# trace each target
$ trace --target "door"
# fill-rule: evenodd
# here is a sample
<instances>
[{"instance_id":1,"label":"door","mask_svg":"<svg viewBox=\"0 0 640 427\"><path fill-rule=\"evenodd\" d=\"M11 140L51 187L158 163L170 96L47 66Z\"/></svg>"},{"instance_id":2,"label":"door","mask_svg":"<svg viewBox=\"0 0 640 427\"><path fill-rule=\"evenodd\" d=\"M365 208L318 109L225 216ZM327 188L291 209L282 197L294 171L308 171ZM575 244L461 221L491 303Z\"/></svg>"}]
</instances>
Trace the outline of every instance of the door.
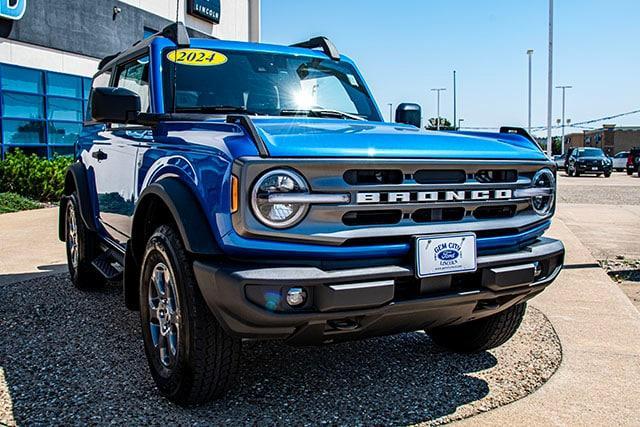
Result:
<instances>
[{"instance_id":1,"label":"door","mask_svg":"<svg viewBox=\"0 0 640 427\"><path fill-rule=\"evenodd\" d=\"M104 225L107 232L114 240L123 243L131 236L132 219L136 201L135 186L137 178L137 152L141 143L147 141L150 131L145 127L117 124L109 124L103 131L98 133L91 147L85 155L87 162L91 164L95 178L95 183L100 222ZM142 111L149 111L149 59L147 55L117 66L113 85L134 91L140 96Z\"/></svg>"}]
</instances>

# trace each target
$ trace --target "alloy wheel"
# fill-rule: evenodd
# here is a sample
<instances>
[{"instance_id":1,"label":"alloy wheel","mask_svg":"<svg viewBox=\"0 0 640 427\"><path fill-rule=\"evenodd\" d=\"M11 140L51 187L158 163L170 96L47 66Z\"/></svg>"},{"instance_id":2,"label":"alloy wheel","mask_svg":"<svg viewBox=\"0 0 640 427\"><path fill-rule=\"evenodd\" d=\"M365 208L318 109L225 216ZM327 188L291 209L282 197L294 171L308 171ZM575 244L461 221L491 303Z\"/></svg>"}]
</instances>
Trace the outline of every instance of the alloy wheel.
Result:
<instances>
[{"instance_id":1,"label":"alloy wheel","mask_svg":"<svg viewBox=\"0 0 640 427\"><path fill-rule=\"evenodd\" d=\"M152 270L148 289L149 325L153 344L162 365L166 367L172 367L177 359L179 340L180 311L178 301L175 279L171 269L164 262L158 262Z\"/></svg>"},{"instance_id":2,"label":"alloy wheel","mask_svg":"<svg viewBox=\"0 0 640 427\"><path fill-rule=\"evenodd\" d=\"M73 203L69 202L67 206L66 225L67 232L66 235L66 242L69 253L69 255L73 269L77 270L79 262L79 255L78 232L76 218L75 208Z\"/></svg>"}]
</instances>

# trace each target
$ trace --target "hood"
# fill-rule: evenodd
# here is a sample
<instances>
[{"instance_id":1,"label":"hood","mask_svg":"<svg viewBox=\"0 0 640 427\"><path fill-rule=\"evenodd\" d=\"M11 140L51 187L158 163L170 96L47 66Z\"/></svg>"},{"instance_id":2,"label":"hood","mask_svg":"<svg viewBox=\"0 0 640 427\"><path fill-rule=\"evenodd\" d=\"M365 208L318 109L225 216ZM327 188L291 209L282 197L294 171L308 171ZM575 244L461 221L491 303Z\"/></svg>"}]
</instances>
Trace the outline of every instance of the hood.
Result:
<instances>
[{"instance_id":1,"label":"hood","mask_svg":"<svg viewBox=\"0 0 640 427\"><path fill-rule=\"evenodd\" d=\"M253 122L266 145L271 156L278 157L409 158L439 158L529 160L548 160L537 145L523 137L515 134L446 132L424 131L411 126L391 123L349 121L336 119L293 118L254 118Z\"/></svg>"}]
</instances>

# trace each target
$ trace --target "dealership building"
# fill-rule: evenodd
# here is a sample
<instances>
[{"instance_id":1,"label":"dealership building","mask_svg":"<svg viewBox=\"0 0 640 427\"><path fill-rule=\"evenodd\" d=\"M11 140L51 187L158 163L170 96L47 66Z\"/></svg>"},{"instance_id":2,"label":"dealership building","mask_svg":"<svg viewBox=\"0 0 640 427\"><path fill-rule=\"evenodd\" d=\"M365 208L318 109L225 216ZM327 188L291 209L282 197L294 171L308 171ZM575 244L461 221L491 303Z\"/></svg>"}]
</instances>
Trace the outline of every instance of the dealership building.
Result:
<instances>
[{"instance_id":1,"label":"dealership building","mask_svg":"<svg viewBox=\"0 0 640 427\"><path fill-rule=\"evenodd\" d=\"M215 37L228 40L259 41L260 29L260 0L15 0L0 0L0 153L2 158L13 149L18 148L25 152L48 156L72 153L85 116L91 77L95 74L100 59L128 48L135 42L156 32L178 19L186 24L193 37Z\"/></svg>"}]
</instances>

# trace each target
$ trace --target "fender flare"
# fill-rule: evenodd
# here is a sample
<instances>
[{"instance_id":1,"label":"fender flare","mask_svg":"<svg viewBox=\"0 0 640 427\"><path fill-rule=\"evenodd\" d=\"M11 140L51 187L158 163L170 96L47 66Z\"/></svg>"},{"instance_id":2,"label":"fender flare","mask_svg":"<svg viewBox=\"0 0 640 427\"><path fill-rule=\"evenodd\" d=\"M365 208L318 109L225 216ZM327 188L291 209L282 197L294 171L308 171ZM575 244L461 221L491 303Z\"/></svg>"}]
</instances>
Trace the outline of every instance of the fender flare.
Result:
<instances>
[{"instance_id":1,"label":"fender flare","mask_svg":"<svg viewBox=\"0 0 640 427\"><path fill-rule=\"evenodd\" d=\"M148 186L139 197L133 217L131 238L128 242L125 256L124 289L126 307L133 309L138 309L138 297L139 275L142 259L146 242L144 238L147 227L146 222L149 218L148 210L158 198L169 210L168 215L175 224L187 251L197 257L218 255L222 253L219 248L213 232L199 201L191 189L176 178L165 178Z\"/></svg>"},{"instance_id":2,"label":"fender flare","mask_svg":"<svg viewBox=\"0 0 640 427\"><path fill-rule=\"evenodd\" d=\"M199 201L190 189L185 184L174 178L165 178L148 186L139 197L133 217L131 238L134 243L134 251L136 248L135 243L144 229L144 223L147 205L147 198L152 195L158 197L168 208L170 214L176 225L188 252L197 255L215 255L220 253L215 238Z\"/></svg>"},{"instance_id":3,"label":"fender flare","mask_svg":"<svg viewBox=\"0 0 640 427\"><path fill-rule=\"evenodd\" d=\"M67 170L65 178L64 189L59 208L59 219L58 236L61 241L65 240L66 229L65 216L66 201L74 190L78 194L77 201L79 205L80 215L86 227L90 230L94 232L98 231L96 220L93 209L88 186L87 174L84 165L80 162L74 162Z\"/></svg>"}]
</instances>

